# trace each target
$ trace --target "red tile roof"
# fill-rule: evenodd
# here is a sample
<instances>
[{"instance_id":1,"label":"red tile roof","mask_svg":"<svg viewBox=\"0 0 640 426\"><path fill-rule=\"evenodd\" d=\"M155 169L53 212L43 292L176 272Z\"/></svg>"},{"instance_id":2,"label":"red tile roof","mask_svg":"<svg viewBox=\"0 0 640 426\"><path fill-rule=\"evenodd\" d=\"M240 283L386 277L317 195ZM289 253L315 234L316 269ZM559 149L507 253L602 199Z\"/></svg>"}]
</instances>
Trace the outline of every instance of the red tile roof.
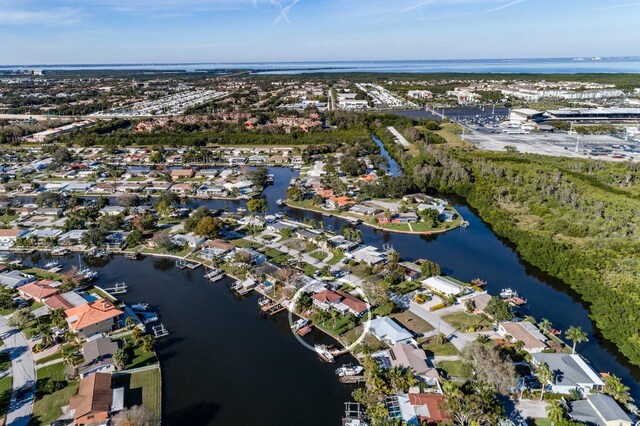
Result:
<instances>
[{"instance_id":1,"label":"red tile roof","mask_svg":"<svg viewBox=\"0 0 640 426\"><path fill-rule=\"evenodd\" d=\"M100 323L123 314L123 311L118 309L109 301L105 299L99 299L93 302L66 310L65 313L70 322L69 323L70 327L75 330L80 330L88 326Z\"/></svg>"},{"instance_id":2,"label":"red tile roof","mask_svg":"<svg viewBox=\"0 0 640 426\"><path fill-rule=\"evenodd\" d=\"M342 298L342 297L335 293L329 290L325 290L321 292L313 295L312 298L322 303L325 303L330 304L339 302Z\"/></svg>"},{"instance_id":3,"label":"red tile roof","mask_svg":"<svg viewBox=\"0 0 640 426\"><path fill-rule=\"evenodd\" d=\"M435 422L442 422L450 418L449 414L439 408L443 403L444 399L443 395L437 394L413 393L409 393L409 402L414 406L426 406L430 416L420 416L420 421Z\"/></svg>"},{"instance_id":4,"label":"red tile roof","mask_svg":"<svg viewBox=\"0 0 640 426\"><path fill-rule=\"evenodd\" d=\"M60 291L58 289L49 285L49 284L55 282L50 280L42 280L36 282L27 284L18 288L19 292L38 300L41 300L54 295Z\"/></svg>"}]
</instances>

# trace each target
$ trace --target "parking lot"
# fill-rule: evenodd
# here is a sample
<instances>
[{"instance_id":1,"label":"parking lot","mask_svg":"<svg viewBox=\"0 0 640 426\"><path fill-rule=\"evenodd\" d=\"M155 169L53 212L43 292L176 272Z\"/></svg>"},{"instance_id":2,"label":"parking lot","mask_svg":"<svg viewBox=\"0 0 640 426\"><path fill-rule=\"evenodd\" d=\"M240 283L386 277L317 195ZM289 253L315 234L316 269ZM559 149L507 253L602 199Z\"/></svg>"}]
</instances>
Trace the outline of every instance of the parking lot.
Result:
<instances>
[{"instance_id":1,"label":"parking lot","mask_svg":"<svg viewBox=\"0 0 640 426\"><path fill-rule=\"evenodd\" d=\"M604 135L571 135L563 133L513 134L479 132L464 135L466 140L482 149L497 151L504 151L508 145L514 147L520 152L554 156L581 158L595 158L613 161L626 161L630 159L636 161L640 160L640 143L636 143L612 136Z\"/></svg>"}]
</instances>

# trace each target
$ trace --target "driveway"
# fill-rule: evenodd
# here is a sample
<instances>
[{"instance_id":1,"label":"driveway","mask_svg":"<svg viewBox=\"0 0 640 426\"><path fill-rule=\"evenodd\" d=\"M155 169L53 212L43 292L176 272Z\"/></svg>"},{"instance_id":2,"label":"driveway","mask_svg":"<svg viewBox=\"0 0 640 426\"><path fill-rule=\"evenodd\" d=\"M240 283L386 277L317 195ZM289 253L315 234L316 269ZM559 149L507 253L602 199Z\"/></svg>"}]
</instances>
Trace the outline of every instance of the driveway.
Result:
<instances>
[{"instance_id":1,"label":"driveway","mask_svg":"<svg viewBox=\"0 0 640 426\"><path fill-rule=\"evenodd\" d=\"M459 332L447 322L434 313L426 309L422 306L412 301L410 304L410 311L429 323L440 332L446 335L450 342L461 352L469 341L468 338L464 334Z\"/></svg>"},{"instance_id":2,"label":"driveway","mask_svg":"<svg viewBox=\"0 0 640 426\"><path fill-rule=\"evenodd\" d=\"M32 412L33 407L36 378L35 365L32 354L27 341L23 334L15 328L10 326L6 318L0 316L0 337L4 344L4 351L7 352L11 361L11 368L13 377L11 401L6 416L6 424L9 426L27 426Z\"/></svg>"}]
</instances>

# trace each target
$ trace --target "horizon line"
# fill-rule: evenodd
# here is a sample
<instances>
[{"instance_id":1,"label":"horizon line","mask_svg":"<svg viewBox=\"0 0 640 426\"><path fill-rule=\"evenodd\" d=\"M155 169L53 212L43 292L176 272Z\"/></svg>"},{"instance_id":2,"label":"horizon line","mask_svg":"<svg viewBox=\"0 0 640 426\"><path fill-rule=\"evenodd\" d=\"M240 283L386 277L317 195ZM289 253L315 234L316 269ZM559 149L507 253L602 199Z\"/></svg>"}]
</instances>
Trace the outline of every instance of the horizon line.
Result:
<instances>
[{"instance_id":1,"label":"horizon line","mask_svg":"<svg viewBox=\"0 0 640 426\"><path fill-rule=\"evenodd\" d=\"M334 63L385 63L394 62L398 63L407 62L447 62L451 61L462 62L485 61L515 61L538 60L577 60L581 59L594 61L615 59L640 60L640 55L609 56L587 55L579 55L575 56L541 57L472 58L430 59L369 59L347 60L264 60L248 61L250 60L232 61L225 61L209 62L205 61L151 62L115 62L93 63L48 63L0 64L0 68L21 67L64 67L85 66L89 67L100 66L151 66L156 65L160 66L177 65L220 65L229 64L238 65L245 64L249 65L262 64L311 64Z\"/></svg>"}]
</instances>

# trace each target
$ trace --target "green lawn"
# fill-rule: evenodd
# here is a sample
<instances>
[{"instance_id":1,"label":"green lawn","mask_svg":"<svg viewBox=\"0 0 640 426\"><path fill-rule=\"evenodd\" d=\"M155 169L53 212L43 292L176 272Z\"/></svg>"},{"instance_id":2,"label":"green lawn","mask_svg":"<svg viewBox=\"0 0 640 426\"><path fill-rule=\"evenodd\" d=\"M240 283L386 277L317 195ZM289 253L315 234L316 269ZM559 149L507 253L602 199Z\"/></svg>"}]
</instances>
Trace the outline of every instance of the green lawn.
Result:
<instances>
[{"instance_id":1,"label":"green lawn","mask_svg":"<svg viewBox=\"0 0 640 426\"><path fill-rule=\"evenodd\" d=\"M51 361L58 359L61 359L63 356L62 351L59 351L55 353L47 356L36 361L36 365L44 364Z\"/></svg>"},{"instance_id":2,"label":"green lawn","mask_svg":"<svg viewBox=\"0 0 640 426\"><path fill-rule=\"evenodd\" d=\"M8 376L0 379L0 418L4 416L9 405L11 397L12 377Z\"/></svg>"},{"instance_id":3,"label":"green lawn","mask_svg":"<svg viewBox=\"0 0 640 426\"><path fill-rule=\"evenodd\" d=\"M348 331L352 328L349 320L351 315L346 315L342 316L338 315L334 323L333 319L328 319L322 322L321 322L318 314L314 314L312 318L315 325L328 333L335 336L339 336L344 333Z\"/></svg>"},{"instance_id":4,"label":"green lawn","mask_svg":"<svg viewBox=\"0 0 640 426\"><path fill-rule=\"evenodd\" d=\"M7 224L10 222L11 222L19 217L18 215L13 215L3 214L5 215L0 215L0 222Z\"/></svg>"},{"instance_id":5,"label":"green lawn","mask_svg":"<svg viewBox=\"0 0 640 426\"><path fill-rule=\"evenodd\" d=\"M548 419L545 419L538 418L530 420L527 423L532 426L552 426L552 422Z\"/></svg>"},{"instance_id":6,"label":"green lawn","mask_svg":"<svg viewBox=\"0 0 640 426\"><path fill-rule=\"evenodd\" d=\"M422 349L426 351L428 356L437 356L435 355L445 356L458 355L458 351L453 344L449 342L439 343L437 335L426 340L422 344Z\"/></svg>"},{"instance_id":7,"label":"green lawn","mask_svg":"<svg viewBox=\"0 0 640 426\"><path fill-rule=\"evenodd\" d=\"M60 363L37 369L36 399L33 410L33 414L30 425L44 425L49 424L56 419L62 414L61 409L62 406L68 405L70 399L77 391L79 385L79 381L67 382L64 373L64 364ZM45 387L46 383L52 380L60 383L66 387L49 394L45 392Z\"/></svg>"},{"instance_id":8,"label":"green lawn","mask_svg":"<svg viewBox=\"0 0 640 426\"><path fill-rule=\"evenodd\" d=\"M114 387L125 387L125 405L128 407L141 404L160 418L161 410L161 378L160 369L155 368L140 372L119 374L114 377L113 383Z\"/></svg>"},{"instance_id":9,"label":"green lawn","mask_svg":"<svg viewBox=\"0 0 640 426\"><path fill-rule=\"evenodd\" d=\"M11 365L9 355L5 352L0 352L0 371L4 371L9 369Z\"/></svg>"},{"instance_id":10,"label":"green lawn","mask_svg":"<svg viewBox=\"0 0 640 426\"><path fill-rule=\"evenodd\" d=\"M451 377L470 378L470 372L463 362L458 360L459 361L440 361L437 366L447 372L447 374Z\"/></svg>"},{"instance_id":11,"label":"green lawn","mask_svg":"<svg viewBox=\"0 0 640 426\"><path fill-rule=\"evenodd\" d=\"M312 276L315 272L319 270L319 269L312 265L308 264L304 262L301 262L301 265L303 269L303 273L308 276Z\"/></svg>"},{"instance_id":12,"label":"green lawn","mask_svg":"<svg viewBox=\"0 0 640 426\"><path fill-rule=\"evenodd\" d=\"M49 279L58 281L62 281L63 278L61 274L53 273L47 271L40 268L33 267L29 268L20 271L27 274L33 275L40 279Z\"/></svg>"},{"instance_id":13,"label":"green lawn","mask_svg":"<svg viewBox=\"0 0 640 426\"><path fill-rule=\"evenodd\" d=\"M309 254L310 256L314 258L322 261L328 257L328 253L325 252L321 250L317 250Z\"/></svg>"},{"instance_id":14,"label":"green lawn","mask_svg":"<svg viewBox=\"0 0 640 426\"><path fill-rule=\"evenodd\" d=\"M407 329L417 334L422 334L433 330L435 328L413 313L408 310L403 312L391 315L391 317Z\"/></svg>"},{"instance_id":15,"label":"green lawn","mask_svg":"<svg viewBox=\"0 0 640 426\"><path fill-rule=\"evenodd\" d=\"M328 265L332 265L336 264L342 260L343 258L344 260L344 254L335 252L332 258L328 261L327 262Z\"/></svg>"},{"instance_id":16,"label":"green lawn","mask_svg":"<svg viewBox=\"0 0 640 426\"><path fill-rule=\"evenodd\" d=\"M129 360L124 369L130 369L137 368L145 366L158 362L153 351L149 352L144 351L141 345L133 342L133 339L127 338L130 344L128 352Z\"/></svg>"},{"instance_id":17,"label":"green lawn","mask_svg":"<svg viewBox=\"0 0 640 426\"><path fill-rule=\"evenodd\" d=\"M459 312L457 313L451 314L443 316L442 319L448 323L455 328L461 330L466 331L470 330L477 331L491 328L492 323L475 314L470 315L464 312Z\"/></svg>"},{"instance_id":18,"label":"green lawn","mask_svg":"<svg viewBox=\"0 0 640 426\"><path fill-rule=\"evenodd\" d=\"M245 239L235 239L235 240L228 241L233 245L240 248L249 248L256 249L261 247L264 245L259 243L250 241Z\"/></svg>"}]
</instances>

